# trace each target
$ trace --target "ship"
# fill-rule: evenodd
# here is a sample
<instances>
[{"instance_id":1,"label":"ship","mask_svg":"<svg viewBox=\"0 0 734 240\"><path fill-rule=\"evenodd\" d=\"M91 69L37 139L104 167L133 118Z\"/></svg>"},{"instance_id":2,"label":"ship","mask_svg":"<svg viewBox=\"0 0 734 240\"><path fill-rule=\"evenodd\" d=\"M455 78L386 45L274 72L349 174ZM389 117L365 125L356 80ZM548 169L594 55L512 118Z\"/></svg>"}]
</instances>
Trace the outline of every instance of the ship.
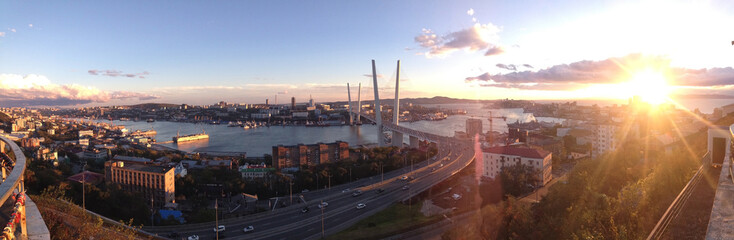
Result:
<instances>
[{"instance_id":1,"label":"ship","mask_svg":"<svg viewBox=\"0 0 734 240\"><path fill-rule=\"evenodd\" d=\"M137 136L153 136L157 135L157 131L153 129L146 131L137 130L131 133L130 134L130 135Z\"/></svg>"},{"instance_id":2,"label":"ship","mask_svg":"<svg viewBox=\"0 0 734 240\"><path fill-rule=\"evenodd\" d=\"M178 143L191 141L204 140L209 139L209 135L207 135L203 130L202 133L198 134L193 134L181 136L177 133L177 136L174 136L172 139L174 143Z\"/></svg>"},{"instance_id":3,"label":"ship","mask_svg":"<svg viewBox=\"0 0 734 240\"><path fill-rule=\"evenodd\" d=\"M148 121L146 122L152 123L150 122L155 122L155 119L150 118L146 120Z\"/></svg>"}]
</instances>

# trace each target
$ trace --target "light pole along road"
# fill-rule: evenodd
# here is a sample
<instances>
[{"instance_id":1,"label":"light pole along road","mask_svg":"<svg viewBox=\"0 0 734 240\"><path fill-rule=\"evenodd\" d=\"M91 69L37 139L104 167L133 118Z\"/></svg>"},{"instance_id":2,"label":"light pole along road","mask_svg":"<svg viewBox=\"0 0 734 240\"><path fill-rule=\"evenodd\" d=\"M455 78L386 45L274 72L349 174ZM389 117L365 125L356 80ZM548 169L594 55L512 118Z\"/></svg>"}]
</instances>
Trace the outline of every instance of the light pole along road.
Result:
<instances>
[{"instance_id":1,"label":"light pole along road","mask_svg":"<svg viewBox=\"0 0 734 240\"><path fill-rule=\"evenodd\" d=\"M403 176L407 176L402 169L384 173L385 177L383 182L381 176L363 179L350 183L340 185L333 188L304 193L306 203L294 204L283 208L238 218L224 219L219 221L220 225L226 225L226 231L219 234L234 239L316 239L321 238L322 230L327 236L342 230L363 219L386 208L393 203L405 200L428 189L432 186L439 183L463 169L474 159L474 152L469 143L449 138L442 138L437 145L439 152L435 161L424 161L416 165L410 174L415 179L407 181L398 180ZM214 238L214 222L210 223L192 224L174 226L144 227L144 230L164 236L175 231L182 236L197 235L202 239ZM245 233L242 229L248 226L254 226L255 232ZM353 197L351 192L358 189L364 192L360 196ZM328 206L322 209L317 208L321 201L328 202ZM367 206L362 209L356 209L357 203L362 203ZM303 214L300 210L307 206L311 210ZM402 190L406 183L411 191ZM376 193L379 188L385 189L383 193ZM347 188L352 190L343 192Z\"/></svg>"}]
</instances>

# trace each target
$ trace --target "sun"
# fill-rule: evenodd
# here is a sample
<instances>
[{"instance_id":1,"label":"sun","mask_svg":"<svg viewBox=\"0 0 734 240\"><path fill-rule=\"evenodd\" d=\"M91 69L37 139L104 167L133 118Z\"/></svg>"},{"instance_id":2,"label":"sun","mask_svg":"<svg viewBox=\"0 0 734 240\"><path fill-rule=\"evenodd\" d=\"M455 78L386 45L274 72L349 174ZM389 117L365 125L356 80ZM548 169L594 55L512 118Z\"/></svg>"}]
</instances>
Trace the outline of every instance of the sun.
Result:
<instances>
[{"instance_id":1,"label":"sun","mask_svg":"<svg viewBox=\"0 0 734 240\"><path fill-rule=\"evenodd\" d=\"M667 102L669 100L668 95L670 91L670 87L667 82L665 76L660 72L649 70L644 70L634 74L626 84L624 84L627 89L632 96L639 96L642 101L655 105Z\"/></svg>"}]
</instances>

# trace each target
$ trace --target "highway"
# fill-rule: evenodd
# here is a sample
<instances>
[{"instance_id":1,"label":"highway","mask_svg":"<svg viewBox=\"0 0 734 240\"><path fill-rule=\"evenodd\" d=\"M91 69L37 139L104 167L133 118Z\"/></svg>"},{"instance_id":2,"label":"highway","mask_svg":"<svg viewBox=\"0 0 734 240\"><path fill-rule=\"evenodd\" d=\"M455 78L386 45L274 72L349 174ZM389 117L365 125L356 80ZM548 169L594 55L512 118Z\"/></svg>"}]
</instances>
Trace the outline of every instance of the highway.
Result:
<instances>
[{"instance_id":1,"label":"highway","mask_svg":"<svg viewBox=\"0 0 734 240\"><path fill-rule=\"evenodd\" d=\"M414 171L409 174L410 166L405 168L385 173L383 182L379 175L326 189L303 193L306 203L295 203L296 196L294 192L294 204L287 207L241 217L222 220L218 224L226 226L226 230L220 234L220 238L231 239L318 239L322 234L321 211L317 206L321 201L327 201L328 205L324 210L324 231L326 235L333 234L350 226L358 221L378 212L393 203L404 200L419 193L444 180L462 169L472 161L474 156L473 150L467 142L462 143L450 138L443 138L438 142L439 152L435 160L422 162L413 166ZM215 222L174 226L142 227L146 231L165 236L173 232L177 232L183 237L197 235L202 239L215 239L214 229ZM243 228L252 225L256 231L249 233L244 233ZM352 192L358 189L364 192L361 196L353 197ZM406 175L413 177L411 181L399 180ZM356 209L357 203L363 203L367 206L362 209ZM300 211L307 205L311 211L304 213ZM281 200L289 202L288 196L283 196ZM383 193L376 193L379 188L385 189ZM408 190L403 190L404 185L409 185ZM347 187L351 191L343 192Z\"/></svg>"}]
</instances>

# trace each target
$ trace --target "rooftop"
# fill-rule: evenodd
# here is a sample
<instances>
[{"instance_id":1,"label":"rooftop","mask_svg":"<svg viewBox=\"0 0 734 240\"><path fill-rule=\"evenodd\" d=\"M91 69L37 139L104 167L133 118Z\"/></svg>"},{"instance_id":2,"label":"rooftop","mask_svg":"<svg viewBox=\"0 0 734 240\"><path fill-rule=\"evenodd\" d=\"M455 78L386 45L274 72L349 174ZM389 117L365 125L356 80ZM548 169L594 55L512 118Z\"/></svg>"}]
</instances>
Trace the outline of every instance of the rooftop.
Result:
<instances>
[{"instance_id":1,"label":"rooftop","mask_svg":"<svg viewBox=\"0 0 734 240\"><path fill-rule=\"evenodd\" d=\"M498 154L518 156L530 158L544 158L551 154L550 152L541 149L537 149L523 146L499 146L497 147L492 147L483 149L483 152Z\"/></svg>"},{"instance_id":2,"label":"rooftop","mask_svg":"<svg viewBox=\"0 0 734 240\"><path fill-rule=\"evenodd\" d=\"M167 172L172 169L171 167L159 166L150 165L134 163L125 163L121 168L139 171L157 173L163 173ZM119 165L118 168L120 168Z\"/></svg>"}]
</instances>

